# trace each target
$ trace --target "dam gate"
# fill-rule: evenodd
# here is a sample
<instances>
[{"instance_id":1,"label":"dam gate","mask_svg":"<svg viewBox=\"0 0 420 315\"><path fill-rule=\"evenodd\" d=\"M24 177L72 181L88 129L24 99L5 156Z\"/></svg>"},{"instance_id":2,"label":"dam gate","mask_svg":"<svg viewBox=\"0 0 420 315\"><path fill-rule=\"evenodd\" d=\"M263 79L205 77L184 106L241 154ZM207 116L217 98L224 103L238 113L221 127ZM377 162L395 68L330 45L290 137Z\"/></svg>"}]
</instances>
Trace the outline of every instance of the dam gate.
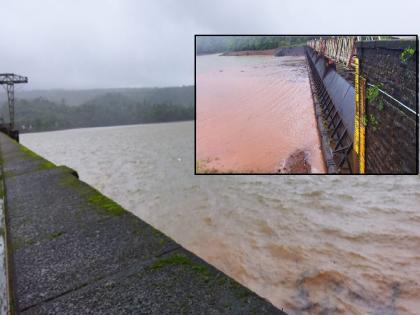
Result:
<instances>
[{"instance_id":1,"label":"dam gate","mask_svg":"<svg viewBox=\"0 0 420 315\"><path fill-rule=\"evenodd\" d=\"M329 37L307 42L306 55L310 70L310 76L322 114L322 124L318 123L320 133L328 134L328 144L323 143L323 148L328 147L330 152L323 152L328 165L334 163L333 173L370 174L418 174L418 93L417 89L418 41L416 36L405 39L392 39L376 37L348 37Z\"/></svg>"}]
</instances>

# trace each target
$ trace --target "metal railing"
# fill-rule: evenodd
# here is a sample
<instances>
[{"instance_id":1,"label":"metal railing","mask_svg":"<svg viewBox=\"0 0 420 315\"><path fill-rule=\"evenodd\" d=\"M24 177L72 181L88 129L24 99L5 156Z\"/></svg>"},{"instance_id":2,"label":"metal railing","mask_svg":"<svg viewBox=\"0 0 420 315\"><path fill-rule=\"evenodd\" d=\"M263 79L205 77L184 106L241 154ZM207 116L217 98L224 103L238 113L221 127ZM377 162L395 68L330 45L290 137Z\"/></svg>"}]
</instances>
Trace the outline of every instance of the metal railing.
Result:
<instances>
[{"instance_id":1,"label":"metal railing","mask_svg":"<svg viewBox=\"0 0 420 315\"><path fill-rule=\"evenodd\" d=\"M337 63L343 64L345 67L350 68L354 66L354 58L356 55L356 43L362 41L381 40L381 36L333 36L324 38L314 39L307 42L307 45L317 52L326 57L332 60Z\"/></svg>"},{"instance_id":2,"label":"metal railing","mask_svg":"<svg viewBox=\"0 0 420 315\"><path fill-rule=\"evenodd\" d=\"M378 89L378 91L388 97L394 101L400 106L404 108L412 114L419 116L419 115L415 110L411 109L411 108L389 94L383 90L379 88L375 85L373 84L367 83L368 86L373 87Z\"/></svg>"},{"instance_id":3,"label":"metal railing","mask_svg":"<svg viewBox=\"0 0 420 315\"><path fill-rule=\"evenodd\" d=\"M307 45L317 52L338 63L344 64L346 67L350 67L353 62L353 58L356 53L356 37L348 36L342 36L338 37L322 38L308 41Z\"/></svg>"}]
</instances>

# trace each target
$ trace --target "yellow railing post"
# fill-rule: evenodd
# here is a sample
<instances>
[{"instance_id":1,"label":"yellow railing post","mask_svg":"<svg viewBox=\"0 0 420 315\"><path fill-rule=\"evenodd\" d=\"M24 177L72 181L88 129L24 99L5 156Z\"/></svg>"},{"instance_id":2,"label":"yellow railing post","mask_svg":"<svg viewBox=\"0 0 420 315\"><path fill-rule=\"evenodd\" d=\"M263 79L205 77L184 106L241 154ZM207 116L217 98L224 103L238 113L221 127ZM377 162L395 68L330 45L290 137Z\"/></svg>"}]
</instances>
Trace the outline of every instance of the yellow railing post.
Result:
<instances>
[{"instance_id":1,"label":"yellow railing post","mask_svg":"<svg viewBox=\"0 0 420 315\"><path fill-rule=\"evenodd\" d=\"M360 127L360 105L359 76L359 60L356 56L354 59L355 71L355 107L354 128L354 132L353 149L354 155L353 153L354 169L355 167L354 173L359 173L359 163L360 141L360 135L359 131Z\"/></svg>"},{"instance_id":2,"label":"yellow railing post","mask_svg":"<svg viewBox=\"0 0 420 315\"><path fill-rule=\"evenodd\" d=\"M365 117L366 113L365 106L365 90L366 82L365 78L360 76L359 60L358 56L354 58L355 72L355 108L354 131L354 139L353 143L354 157L354 173L365 174Z\"/></svg>"},{"instance_id":3,"label":"yellow railing post","mask_svg":"<svg viewBox=\"0 0 420 315\"><path fill-rule=\"evenodd\" d=\"M359 137L360 137L359 142L360 142L359 147L360 151L359 156L359 173L361 174L365 174L365 132L366 128L365 124L366 110L366 79L360 76L359 81L359 90L360 98L359 96L360 115L360 119L363 119L363 123L359 123L360 128Z\"/></svg>"}]
</instances>

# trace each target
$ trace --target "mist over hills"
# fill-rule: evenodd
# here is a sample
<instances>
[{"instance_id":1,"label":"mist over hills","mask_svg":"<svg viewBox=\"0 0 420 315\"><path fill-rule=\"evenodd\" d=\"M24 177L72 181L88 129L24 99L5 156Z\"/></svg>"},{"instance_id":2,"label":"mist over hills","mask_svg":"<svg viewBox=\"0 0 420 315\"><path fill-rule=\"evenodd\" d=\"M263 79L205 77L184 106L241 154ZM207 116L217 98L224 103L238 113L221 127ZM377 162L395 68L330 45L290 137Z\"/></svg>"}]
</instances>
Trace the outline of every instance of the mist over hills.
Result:
<instances>
[{"instance_id":1,"label":"mist over hills","mask_svg":"<svg viewBox=\"0 0 420 315\"><path fill-rule=\"evenodd\" d=\"M96 89L92 90L56 90L34 91L20 91L16 92L15 121L16 128L23 132L43 131L85 127L107 126L131 124L178 121L194 119L194 86L184 86L182 87L153 88ZM1 92L0 116L8 123L9 115L5 94Z\"/></svg>"},{"instance_id":2,"label":"mist over hills","mask_svg":"<svg viewBox=\"0 0 420 315\"><path fill-rule=\"evenodd\" d=\"M98 89L69 90L65 89L37 90L19 90L20 86L16 86L16 98L26 100L36 99L40 97L55 103L68 105L70 106L81 105L93 99L104 95L113 94L120 94L134 101L142 100L159 103L171 101L174 103L181 103L187 101L193 101L194 90L194 86L168 87L136 88L120 88ZM7 101L7 97L5 91L0 91L0 103Z\"/></svg>"},{"instance_id":3,"label":"mist over hills","mask_svg":"<svg viewBox=\"0 0 420 315\"><path fill-rule=\"evenodd\" d=\"M196 36L196 54L203 54L216 53L228 51L255 50L259 50L280 48L295 47L305 45L308 40L314 38L314 36Z\"/></svg>"}]
</instances>

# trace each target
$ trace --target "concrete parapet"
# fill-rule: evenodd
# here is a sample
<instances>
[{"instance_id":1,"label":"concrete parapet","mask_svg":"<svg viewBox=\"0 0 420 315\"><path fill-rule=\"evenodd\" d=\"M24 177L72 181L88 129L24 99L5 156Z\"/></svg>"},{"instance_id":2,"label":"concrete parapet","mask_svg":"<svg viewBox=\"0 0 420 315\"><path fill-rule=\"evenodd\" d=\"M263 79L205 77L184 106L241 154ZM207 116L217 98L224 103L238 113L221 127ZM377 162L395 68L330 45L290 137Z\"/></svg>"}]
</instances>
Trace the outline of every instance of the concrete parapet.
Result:
<instances>
[{"instance_id":1,"label":"concrete parapet","mask_svg":"<svg viewBox=\"0 0 420 315\"><path fill-rule=\"evenodd\" d=\"M0 133L0 145L2 161L3 179L5 188L7 241L10 265L9 275L12 286L12 312L26 314L228 314L286 314L210 265L146 223L125 210L90 186L76 178L73 170L55 165L32 152L4 135Z\"/></svg>"},{"instance_id":2,"label":"concrete parapet","mask_svg":"<svg viewBox=\"0 0 420 315\"><path fill-rule=\"evenodd\" d=\"M364 119L366 126L366 173L416 174L418 170L417 148L418 134L417 124L418 120L417 110L418 106L417 82L418 60L418 49L416 41L406 40L402 41L383 41L361 42L357 44L357 53L359 57L361 75L367 79L367 90L366 115Z\"/></svg>"}]
</instances>

